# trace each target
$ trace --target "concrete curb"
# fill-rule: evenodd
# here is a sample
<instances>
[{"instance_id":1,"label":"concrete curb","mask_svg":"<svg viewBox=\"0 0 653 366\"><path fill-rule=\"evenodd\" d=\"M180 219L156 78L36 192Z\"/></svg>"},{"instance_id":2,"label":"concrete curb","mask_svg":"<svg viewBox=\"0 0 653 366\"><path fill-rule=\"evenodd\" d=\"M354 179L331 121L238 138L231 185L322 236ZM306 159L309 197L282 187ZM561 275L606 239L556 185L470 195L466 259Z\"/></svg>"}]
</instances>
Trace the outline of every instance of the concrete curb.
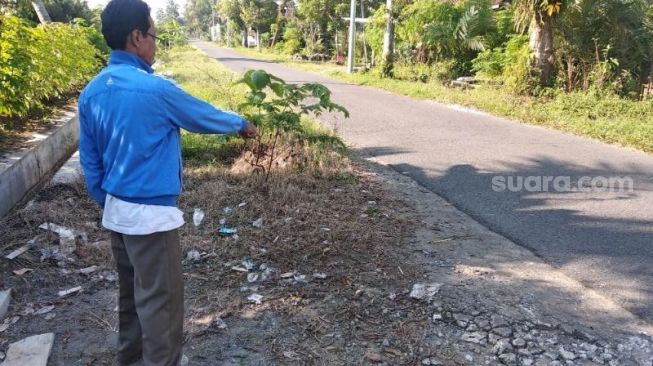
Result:
<instances>
[{"instance_id":1,"label":"concrete curb","mask_svg":"<svg viewBox=\"0 0 653 366\"><path fill-rule=\"evenodd\" d=\"M6 169L0 172L0 217L5 215L16 206L23 203L44 184L48 182L51 176L77 149L79 137L79 124L77 116L75 115L22 156L10 157L17 160Z\"/></svg>"}]
</instances>

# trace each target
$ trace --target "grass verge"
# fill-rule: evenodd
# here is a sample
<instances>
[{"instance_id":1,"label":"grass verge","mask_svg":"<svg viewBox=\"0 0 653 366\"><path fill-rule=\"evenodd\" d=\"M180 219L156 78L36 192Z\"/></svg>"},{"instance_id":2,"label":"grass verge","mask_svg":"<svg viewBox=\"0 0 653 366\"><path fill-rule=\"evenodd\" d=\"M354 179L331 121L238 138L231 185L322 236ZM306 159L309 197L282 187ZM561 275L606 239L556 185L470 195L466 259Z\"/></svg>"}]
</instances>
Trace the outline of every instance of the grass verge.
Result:
<instances>
[{"instance_id":1,"label":"grass verge","mask_svg":"<svg viewBox=\"0 0 653 366\"><path fill-rule=\"evenodd\" d=\"M161 56L157 71L173 79L184 89L191 94L214 105L219 108L229 110L237 110L245 100L247 86L235 82L241 77L192 47L180 47L169 51ZM286 139L280 148L287 151L286 155L281 154L274 162L274 168L298 168L322 174L328 168L335 172L345 167L348 153L342 142L334 133L323 128L311 118L302 118L301 125L303 141ZM225 163L240 171L248 171L243 152L252 149L251 142L245 142L238 138L195 134L182 132L182 154L191 166L197 163L201 165L208 161ZM237 157L241 157L239 162L235 161Z\"/></svg>"},{"instance_id":2,"label":"grass verge","mask_svg":"<svg viewBox=\"0 0 653 366\"><path fill-rule=\"evenodd\" d=\"M364 73L348 74L344 67L331 64L304 62L292 62L288 56L237 47L236 51L251 57L283 63L295 68L318 73L354 84L370 86L410 97L460 105L473 108L517 121L555 129L617 145L638 149L653 154L653 100L639 102L628 100L613 96L599 96L585 92L561 93L551 98L523 96L516 95L499 86L482 85L474 89L463 90L446 86L439 82L424 83L419 81L392 79L383 79L373 73Z\"/></svg>"}]
</instances>

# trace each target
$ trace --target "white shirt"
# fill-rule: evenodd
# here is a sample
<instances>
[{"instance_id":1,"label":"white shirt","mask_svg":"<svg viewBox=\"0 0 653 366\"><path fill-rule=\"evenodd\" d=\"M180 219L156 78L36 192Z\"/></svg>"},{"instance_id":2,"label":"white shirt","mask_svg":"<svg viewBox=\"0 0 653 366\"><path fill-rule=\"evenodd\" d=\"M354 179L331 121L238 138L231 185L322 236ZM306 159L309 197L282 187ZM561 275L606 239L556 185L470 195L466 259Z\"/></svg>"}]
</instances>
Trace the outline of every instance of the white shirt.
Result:
<instances>
[{"instance_id":1,"label":"white shirt","mask_svg":"<svg viewBox=\"0 0 653 366\"><path fill-rule=\"evenodd\" d=\"M121 200L107 193L105 202L102 223L103 227L109 230L128 235L147 235L158 232L169 231L181 227L185 222L183 218L183 212L176 207L170 206L151 205L132 203Z\"/></svg>"}]
</instances>

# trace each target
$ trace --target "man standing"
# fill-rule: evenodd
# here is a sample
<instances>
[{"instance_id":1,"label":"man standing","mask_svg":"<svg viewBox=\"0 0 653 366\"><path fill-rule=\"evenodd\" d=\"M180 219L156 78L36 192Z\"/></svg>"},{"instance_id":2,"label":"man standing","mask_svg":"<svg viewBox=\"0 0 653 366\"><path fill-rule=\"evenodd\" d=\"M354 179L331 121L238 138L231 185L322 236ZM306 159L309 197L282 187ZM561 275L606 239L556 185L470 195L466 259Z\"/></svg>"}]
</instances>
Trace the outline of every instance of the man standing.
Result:
<instances>
[{"instance_id":1,"label":"man standing","mask_svg":"<svg viewBox=\"0 0 653 366\"><path fill-rule=\"evenodd\" d=\"M231 134L238 133L247 139L257 135L256 128L237 115L226 113L185 93L173 83L152 74L156 47L156 33L148 5L141 0L111 0L102 13L102 33L112 50L108 66L91 81L79 97L80 143L80 157L89 193L104 208L102 225L111 232L112 249L119 275L119 321L118 362L122 365L179 365L182 357L183 299L182 258L177 229L184 224L183 213L175 206L182 187L182 170L180 128L197 133Z\"/></svg>"}]
</instances>

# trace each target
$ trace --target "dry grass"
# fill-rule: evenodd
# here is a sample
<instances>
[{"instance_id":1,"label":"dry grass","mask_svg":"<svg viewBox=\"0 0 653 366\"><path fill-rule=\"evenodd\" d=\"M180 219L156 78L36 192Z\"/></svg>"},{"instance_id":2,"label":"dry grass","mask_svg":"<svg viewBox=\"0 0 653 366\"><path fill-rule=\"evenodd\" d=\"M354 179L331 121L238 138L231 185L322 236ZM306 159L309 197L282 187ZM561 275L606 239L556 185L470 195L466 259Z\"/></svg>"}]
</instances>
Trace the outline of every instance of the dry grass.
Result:
<instances>
[{"instance_id":1,"label":"dry grass","mask_svg":"<svg viewBox=\"0 0 653 366\"><path fill-rule=\"evenodd\" d=\"M186 340L207 360L224 360L223 350L235 347L233 341L259 357L259 364L297 363L320 364L360 364L370 346L378 347L385 338L401 349L378 350L397 364L413 364L422 336L416 326L429 318L428 310L408 298L407 293L420 272L404 263L407 253L405 246L417 223L413 208L384 187L383 181L351 161L343 150L328 144L309 145L289 140L282 141L272 162L272 173L267 180L255 166L256 155L260 155L258 165L269 166L270 148L264 144L258 152L250 142L192 135L185 135L185 190L178 201L188 223L180 230L183 253L196 249L202 254L199 261L184 260L186 312ZM36 247L16 261L2 261L0 286L18 289L17 305L53 299L42 292L49 288L67 288L86 280L84 292L74 301L85 301L116 290L115 285L100 281L93 282L78 274L64 274L54 261L40 263L38 249L57 245L58 237L37 227L44 222L51 222L84 232L87 239L80 239L74 255L75 262L66 264L67 271L92 265L111 267L107 233L98 228L100 211L87 195L82 183L46 187L29 207L15 211L1 222L2 255L38 236ZM105 310L96 317L89 317L87 311L72 312L70 320L90 324L98 334L114 327L115 319L105 301ZM253 273L264 274L262 264L268 268L269 278L248 282L247 274L233 269L249 259L254 265ZM238 236L222 237L217 234L222 219L225 226L238 229ZM194 208L204 209L205 217L199 228L191 224ZM14 276L11 271L20 267L29 267L35 270L24 277ZM263 296L261 305L252 304L246 298L255 292ZM227 331L217 327L214 322L218 316L229 324ZM252 223L262 217L262 228L253 227ZM234 211L225 214L226 206ZM4 343L0 334L0 349Z\"/></svg>"},{"instance_id":2,"label":"dry grass","mask_svg":"<svg viewBox=\"0 0 653 366\"><path fill-rule=\"evenodd\" d=\"M284 168L276 170L266 183L260 174L234 172L220 162L202 163L198 160L191 162L185 172L185 191L178 202L188 222L181 230L181 243L185 255L191 249L203 253L200 262L184 261L186 289L186 340L189 345L207 342L225 342L234 337L266 357L266 364L293 362L283 353L292 349L302 361L315 364L351 363L364 358L366 347L345 348L345 343L352 341L377 344L387 337L402 345L405 358L408 348L420 344L421 336L406 318L422 322L430 316L403 295L417 277L416 271L402 264L405 245L416 223L412 208L385 188L375 176L341 157L339 166L316 174L317 168L300 172ZM86 194L82 184L46 187L29 207L16 211L4 220L0 239L8 247L16 247L35 237L39 237L37 248L56 245L58 237L37 227L44 222L52 222L85 232L89 243L106 241L107 234L97 228L99 210ZM2 286L12 287L18 292L17 307L32 302L53 301L43 294L47 289L77 286L83 275L64 275L54 262L40 263L35 248L17 261L4 261L2 265ZM65 265L68 270L94 265L111 267L108 245L91 245L80 242L75 257L76 262ZM80 310L73 318L100 333L115 328L115 314L103 311L91 317L88 310ZM269 279L248 283L245 273L231 270L249 258L259 270L262 263L273 270ZM115 284L88 284L75 301L113 287L115 292ZM239 237L221 237L216 233L224 217L226 226L237 228ZM197 228L191 223L194 208L202 208L205 212L204 222ZM10 270L28 266L35 270L24 278L13 275ZM251 304L246 297L257 292L264 297L261 305ZM217 316L229 323L229 330L221 330L213 324ZM305 282L281 276L290 272L307 277ZM254 228L251 222L263 217L263 228ZM390 317L387 309L399 310L401 317ZM218 350L229 345L220 343L211 346ZM313 273L324 273L326 278L314 278ZM232 207L233 213L225 214L224 207ZM392 293L399 295L395 301L387 296ZM242 165L245 155L234 159ZM385 352L386 357L398 357Z\"/></svg>"},{"instance_id":3,"label":"dry grass","mask_svg":"<svg viewBox=\"0 0 653 366\"><path fill-rule=\"evenodd\" d=\"M188 169L185 177L190 190L181 198L180 207L189 215L196 208L202 208L207 216L197 229L191 223L182 229L182 243L185 253L190 250L200 250L203 259L198 263L187 263L186 274L190 315L187 330L189 340L206 336L207 332L216 331L212 323L215 317L245 320L260 319L271 312L283 324L271 329L260 329L256 339L278 359L283 359L282 350L292 349L300 353L302 359L312 361L350 362L352 355L342 350L324 353L325 342L334 331L346 339L381 340L385 334L397 333L407 345L419 342L419 333L407 334L404 322L386 317L381 310L395 306L387 294L410 288L417 275L414 269L407 266L401 269L403 247L416 222L411 207L383 188L375 176L355 166L349 166L348 172L317 177L313 174L273 174L266 184L260 176L236 174L221 169L204 166ZM248 283L246 274L232 269L248 258L257 267L263 265L275 269L269 280ZM226 220L225 226L238 228L238 239L217 236L220 218ZM251 305L246 298L253 292L263 295L263 305ZM298 282L292 277L285 279L281 275L290 273L306 276L307 282ZM254 228L252 222L263 217L263 228ZM429 316L411 308L420 320ZM313 278L314 273L325 273L326 279ZM231 214L224 214L225 206L235 209ZM364 357L357 349L355 358ZM343 339L330 339L336 345Z\"/></svg>"},{"instance_id":4,"label":"dry grass","mask_svg":"<svg viewBox=\"0 0 653 366\"><path fill-rule=\"evenodd\" d=\"M14 211L0 221L1 230L0 235L0 241L3 245L3 251L17 248L33 240L32 252L35 256L41 249L58 245L59 239L58 235L50 231L46 231L38 228L42 223L53 223L70 228L85 235L76 239L80 258L85 257L78 264L82 266L88 263L111 267L110 254L105 246L98 243L106 240L107 234L99 227L100 217L100 211L96 203L90 199L86 192L84 184L81 180L71 184L61 184L48 186L23 208Z\"/></svg>"}]
</instances>

